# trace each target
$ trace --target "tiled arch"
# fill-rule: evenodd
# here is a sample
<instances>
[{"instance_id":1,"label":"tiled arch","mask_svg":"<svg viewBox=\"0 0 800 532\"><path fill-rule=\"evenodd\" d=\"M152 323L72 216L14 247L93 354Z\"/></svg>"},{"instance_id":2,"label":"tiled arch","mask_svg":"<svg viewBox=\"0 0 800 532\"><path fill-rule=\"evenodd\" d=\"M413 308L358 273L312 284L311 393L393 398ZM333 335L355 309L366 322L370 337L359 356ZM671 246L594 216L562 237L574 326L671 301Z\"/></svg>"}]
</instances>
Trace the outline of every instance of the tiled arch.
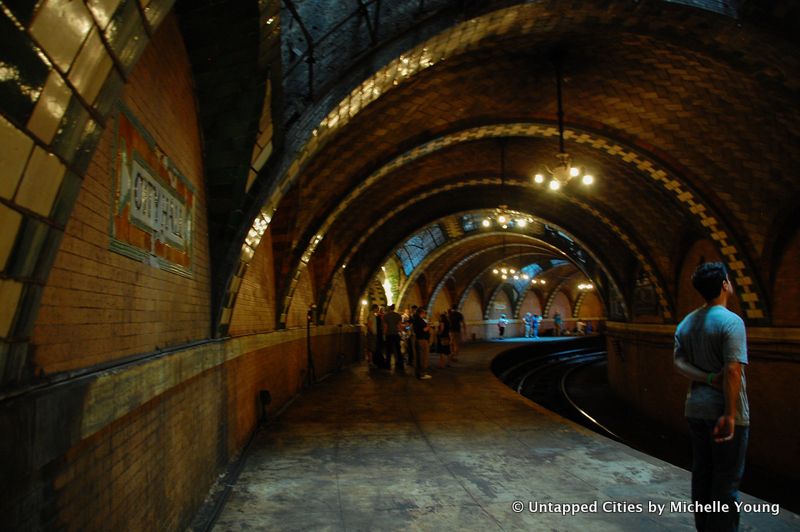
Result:
<instances>
[{"instance_id":1,"label":"tiled arch","mask_svg":"<svg viewBox=\"0 0 800 532\"><path fill-rule=\"evenodd\" d=\"M349 93L323 118L319 118L318 127L293 133L298 148L290 160L284 161L274 182L265 193L265 201L249 234L258 236L260 226L271 219L280 200L293 184L300 171L319 151L336 132L379 97L440 61L473 50L485 39L514 31L525 32L542 31L541 19L556 14L539 5L516 5L490 12L452 27L395 58ZM662 32L667 25L662 22L672 17L681 19L679 30L666 32L672 40L695 40L720 57L733 57L740 44L730 39L720 39L718 35L726 30L719 24L710 29L708 15L701 13L703 9L736 16L736 10L716 9L704 1L686 1L699 9L687 13L682 12L683 7L665 2L638 6L635 14L623 8L592 13L588 11L569 14L578 18L589 17L599 23L616 24L623 22L637 26L639 32ZM731 261L737 274L737 286L747 305L747 317L757 320L765 318L764 301L759 288L752 286L759 281L745 269L743 260L740 254ZM235 300L235 293L248 263L247 256L252 256L252 246L249 241L242 248L242 259L236 263L241 266L228 279L225 299L230 307ZM774 80L776 70L749 56L738 53L746 63L755 61L753 67L763 79ZM720 236L720 248L730 248L727 231L712 231ZM223 323L225 314L229 315L232 308L228 307L223 314ZM313 114L321 117L319 108ZM718 225L716 219L710 218L714 225ZM257 244L259 238L250 238Z\"/></svg>"}]
</instances>

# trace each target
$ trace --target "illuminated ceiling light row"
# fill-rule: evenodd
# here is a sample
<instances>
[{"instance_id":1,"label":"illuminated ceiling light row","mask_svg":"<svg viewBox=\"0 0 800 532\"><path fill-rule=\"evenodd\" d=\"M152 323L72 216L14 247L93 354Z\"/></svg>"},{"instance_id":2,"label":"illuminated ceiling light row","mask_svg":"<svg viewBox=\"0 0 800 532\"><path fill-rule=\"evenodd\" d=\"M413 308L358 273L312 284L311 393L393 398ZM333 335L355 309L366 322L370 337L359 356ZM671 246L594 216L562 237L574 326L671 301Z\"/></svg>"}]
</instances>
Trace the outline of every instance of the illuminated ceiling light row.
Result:
<instances>
[{"instance_id":1,"label":"illuminated ceiling light row","mask_svg":"<svg viewBox=\"0 0 800 532\"><path fill-rule=\"evenodd\" d=\"M505 266L501 266L492 270L494 274L505 280L511 279L516 280L524 279L525 280L529 280L531 276L526 273L519 271L512 267Z\"/></svg>"},{"instance_id":2,"label":"illuminated ceiling light row","mask_svg":"<svg viewBox=\"0 0 800 532\"><path fill-rule=\"evenodd\" d=\"M577 286L577 288L580 290L591 290L594 288L593 284L589 283L582 283Z\"/></svg>"}]
</instances>

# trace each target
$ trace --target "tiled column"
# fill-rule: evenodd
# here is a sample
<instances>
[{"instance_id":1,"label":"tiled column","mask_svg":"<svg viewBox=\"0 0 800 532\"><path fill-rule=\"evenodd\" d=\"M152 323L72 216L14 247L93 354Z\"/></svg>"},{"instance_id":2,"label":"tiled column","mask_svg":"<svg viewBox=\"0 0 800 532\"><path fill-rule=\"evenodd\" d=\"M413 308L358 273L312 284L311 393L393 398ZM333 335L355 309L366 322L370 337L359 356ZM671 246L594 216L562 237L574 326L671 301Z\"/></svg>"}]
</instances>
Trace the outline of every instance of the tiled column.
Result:
<instances>
[{"instance_id":1,"label":"tiled column","mask_svg":"<svg viewBox=\"0 0 800 532\"><path fill-rule=\"evenodd\" d=\"M108 115L121 92L125 78L148 43L152 34L172 7L174 0L46 0L41 2L30 1L0 2L0 190L0 387L16 387L30 382L35 376L28 360L28 342L36 317L41 294L86 170Z\"/></svg>"}]
</instances>

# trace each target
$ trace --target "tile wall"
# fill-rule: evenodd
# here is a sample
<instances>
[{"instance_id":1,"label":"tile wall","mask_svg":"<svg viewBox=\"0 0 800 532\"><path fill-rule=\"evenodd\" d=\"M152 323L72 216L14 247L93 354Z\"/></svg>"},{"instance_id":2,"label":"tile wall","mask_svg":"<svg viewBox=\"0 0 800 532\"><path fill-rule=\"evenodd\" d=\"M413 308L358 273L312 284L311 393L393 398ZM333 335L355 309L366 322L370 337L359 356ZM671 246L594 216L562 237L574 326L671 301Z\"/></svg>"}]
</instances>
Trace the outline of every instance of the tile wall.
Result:
<instances>
[{"instance_id":1,"label":"tile wall","mask_svg":"<svg viewBox=\"0 0 800 532\"><path fill-rule=\"evenodd\" d=\"M27 360L28 341L36 316L41 292L62 237L64 228L81 185L81 180L114 103L120 94L126 77L149 42L153 33L172 7L175 0L2 0L0 8L0 386L20 386L33 379Z\"/></svg>"}]
</instances>

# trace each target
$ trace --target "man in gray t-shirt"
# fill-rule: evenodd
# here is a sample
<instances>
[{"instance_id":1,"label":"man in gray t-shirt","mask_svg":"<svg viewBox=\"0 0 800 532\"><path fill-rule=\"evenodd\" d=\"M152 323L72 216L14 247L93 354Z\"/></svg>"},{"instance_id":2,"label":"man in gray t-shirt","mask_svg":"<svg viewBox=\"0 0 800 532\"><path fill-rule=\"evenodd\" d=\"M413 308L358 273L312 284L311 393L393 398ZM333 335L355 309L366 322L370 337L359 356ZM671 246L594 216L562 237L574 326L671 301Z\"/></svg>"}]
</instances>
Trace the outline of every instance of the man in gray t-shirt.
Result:
<instances>
[{"instance_id":1,"label":"man in gray t-shirt","mask_svg":"<svg viewBox=\"0 0 800 532\"><path fill-rule=\"evenodd\" d=\"M692 276L692 284L706 300L706 304L687 315L675 329L674 363L676 370L692 382L686 398L685 412L689 425L693 451L692 484L692 499L701 508L695 509L695 523L698 530L738 530L739 514L734 503L739 500L738 490L744 470L744 461L749 435L749 407L747 399L744 367L748 362L745 327L742 318L725 308L733 293L733 288L724 265L718 262L701 264ZM714 511L708 511L705 505L710 505Z\"/></svg>"}]
</instances>

